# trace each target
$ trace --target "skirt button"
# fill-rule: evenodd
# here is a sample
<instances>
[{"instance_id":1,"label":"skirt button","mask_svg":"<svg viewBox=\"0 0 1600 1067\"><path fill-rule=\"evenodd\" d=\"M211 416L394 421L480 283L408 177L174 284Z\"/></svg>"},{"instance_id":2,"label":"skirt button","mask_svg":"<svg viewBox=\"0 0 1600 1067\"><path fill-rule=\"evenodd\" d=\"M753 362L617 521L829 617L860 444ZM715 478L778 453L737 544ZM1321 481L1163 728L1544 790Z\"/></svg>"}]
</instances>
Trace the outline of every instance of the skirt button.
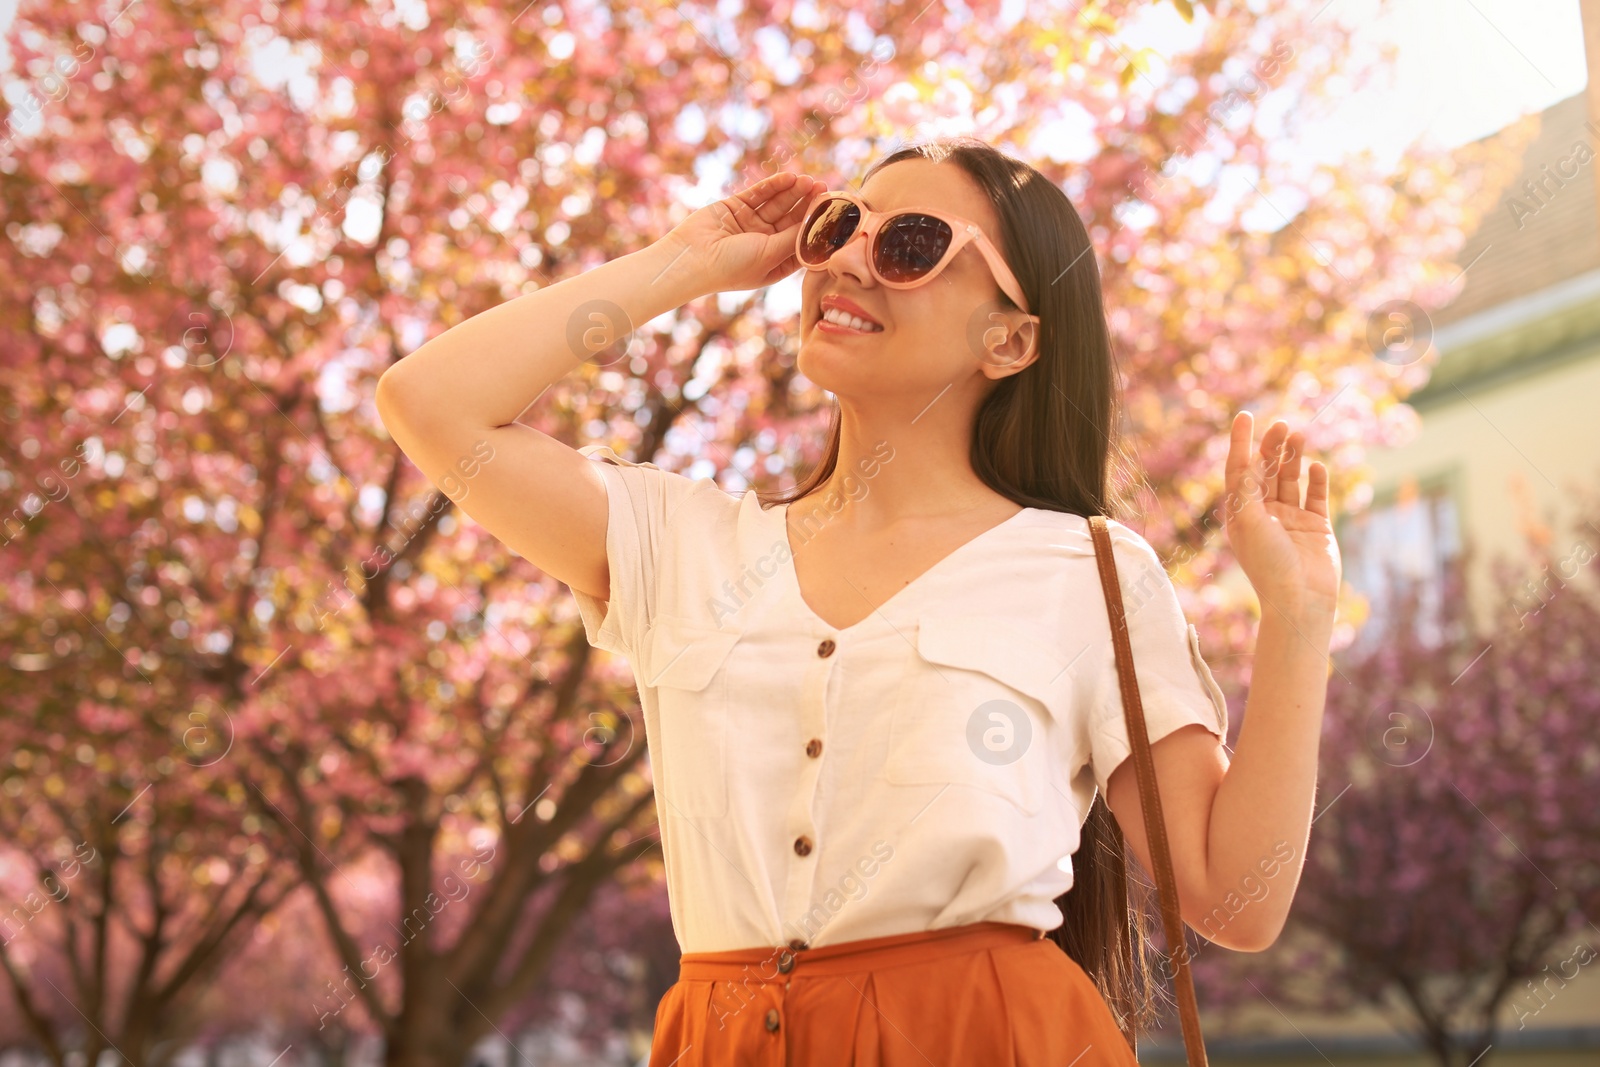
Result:
<instances>
[{"instance_id":1,"label":"skirt button","mask_svg":"<svg viewBox=\"0 0 1600 1067\"><path fill-rule=\"evenodd\" d=\"M780 973L789 973L793 968L795 960L794 954L786 949L780 954L778 964L778 969Z\"/></svg>"},{"instance_id":2,"label":"skirt button","mask_svg":"<svg viewBox=\"0 0 1600 1067\"><path fill-rule=\"evenodd\" d=\"M770 1032L776 1032L779 1027L779 1012L775 1009L769 1009L765 1017L765 1023L766 1029Z\"/></svg>"}]
</instances>

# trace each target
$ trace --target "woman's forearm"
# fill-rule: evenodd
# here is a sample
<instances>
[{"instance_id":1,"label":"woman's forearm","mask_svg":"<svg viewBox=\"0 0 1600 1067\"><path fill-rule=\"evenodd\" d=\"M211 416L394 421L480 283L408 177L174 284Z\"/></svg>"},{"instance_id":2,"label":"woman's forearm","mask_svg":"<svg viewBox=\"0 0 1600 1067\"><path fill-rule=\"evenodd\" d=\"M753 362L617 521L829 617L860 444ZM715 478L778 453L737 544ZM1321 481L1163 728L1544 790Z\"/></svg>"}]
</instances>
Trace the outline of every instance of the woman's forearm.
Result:
<instances>
[{"instance_id":1,"label":"woman's forearm","mask_svg":"<svg viewBox=\"0 0 1600 1067\"><path fill-rule=\"evenodd\" d=\"M669 237L583 273L499 304L449 328L391 366L378 382L385 409L409 419L495 427L511 424L547 387L569 373L578 363L654 318L704 294L682 244Z\"/></svg>"},{"instance_id":2,"label":"woman's forearm","mask_svg":"<svg viewBox=\"0 0 1600 1067\"><path fill-rule=\"evenodd\" d=\"M1212 805L1208 839L1209 898L1225 907L1230 940L1264 946L1274 940L1284 924L1303 865L1315 797L1317 759L1326 693L1331 615L1286 615L1264 603L1245 712L1236 747Z\"/></svg>"}]
</instances>

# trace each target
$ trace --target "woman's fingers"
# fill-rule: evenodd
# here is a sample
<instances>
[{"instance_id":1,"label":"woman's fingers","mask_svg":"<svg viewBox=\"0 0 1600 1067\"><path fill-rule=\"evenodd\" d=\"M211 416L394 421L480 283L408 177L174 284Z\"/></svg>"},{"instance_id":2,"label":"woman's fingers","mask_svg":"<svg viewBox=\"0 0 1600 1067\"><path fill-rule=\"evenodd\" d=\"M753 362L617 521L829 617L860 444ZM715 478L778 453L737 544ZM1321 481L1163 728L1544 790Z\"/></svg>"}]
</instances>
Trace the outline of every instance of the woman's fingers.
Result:
<instances>
[{"instance_id":1,"label":"woman's fingers","mask_svg":"<svg viewBox=\"0 0 1600 1067\"><path fill-rule=\"evenodd\" d=\"M1247 482L1246 489L1250 502L1260 505L1276 497L1275 482L1276 465L1272 461L1272 441L1274 434L1274 427L1270 424L1263 433L1257 451L1251 455L1251 477Z\"/></svg>"},{"instance_id":2,"label":"woman's fingers","mask_svg":"<svg viewBox=\"0 0 1600 1067\"><path fill-rule=\"evenodd\" d=\"M1229 450L1225 465L1225 479L1224 520L1230 519L1240 511L1248 499L1247 482L1251 475L1251 458L1253 439L1253 419L1249 412L1242 411L1237 413L1231 425Z\"/></svg>"},{"instance_id":3,"label":"woman's fingers","mask_svg":"<svg viewBox=\"0 0 1600 1067\"><path fill-rule=\"evenodd\" d=\"M811 199L816 181L807 175L781 172L763 179L728 198L728 205L744 232L771 232L785 228L799 221L797 215Z\"/></svg>"},{"instance_id":4,"label":"woman's fingers","mask_svg":"<svg viewBox=\"0 0 1600 1067\"><path fill-rule=\"evenodd\" d=\"M787 277L801 267L797 256L790 254L783 262L769 272L763 282L763 286L773 284Z\"/></svg>"},{"instance_id":5,"label":"woman's fingers","mask_svg":"<svg viewBox=\"0 0 1600 1067\"><path fill-rule=\"evenodd\" d=\"M1262 502L1278 500L1278 485L1282 462L1281 450L1287 431L1287 424L1282 420L1275 420L1263 434L1260 450L1259 461L1261 480L1261 498Z\"/></svg>"},{"instance_id":6,"label":"woman's fingers","mask_svg":"<svg viewBox=\"0 0 1600 1067\"><path fill-rule=\"evenodd\" d=\"M806 209L819 190L825 187L826 184L803 175L794 188L794 196L790 199L788 208L781 214L780 221L786 226L801 223Z\"/></svg>"},{"instance_id":7,"label":"woman's fingers","mask_svg":"<svg viewBox=\"0 0 1600 1067\"><path fill-rule=\"evenodd\" d=\"M752 208L758 208L767 202L777 193L793 185L802 175L784 171L774 174L761 179L749 186L732 194L728 199L735 199Z\"/></svg>"},{"instance_id":8,"label":"woman's fingers","mask_svg":"<svg viewBox=\"0 0 1600 1067\"><path fill-rule=\"evenodd\" d=\"M1327 468L1321 462L1313 461L1309 467L1305 509L1331 521L1329 509L1329 482Z\"/></svg>"},{"instance_id":9,"label":"woman's fingers","mask_svg":"<svg viewBox=\"0 0 1600 1067\"><path fill-rule=\"evenodd\" d=\"M1304 441L1302 432L1296 431L1287 436L1282 454L1282 462L1278 473L1277 492L1277 501L1297 507L1300 507L1300 478Z\"/></svg>"},{"instance_id":10,"label":"woman's fingers","mask_svg":"<svg viewBox=\"0 0 1600 1067\"><path fill-rule=\"evenodd\" d=\"M770 200L777 179L791 176L784 174L770 176L745 189L736 192L722 199L721 204L731 215L733 223L731 230L735 232L751 232L760 221L760 208ZM722 224L728 228L728 220L725 216Z\"/></svg>"},{"instance_id":11,"label":"woman's fingers","mask_svg":"<svg viewBox=\"0 0 1600 1067\"><path fill-rule=\"evenodd\" d=\"M1254 501L1275 502L1303 508L1324 518L1331 518L1329 507L1329 475L1324 463L1305 460L1305 434L1301 431L1290 432L1286 421L1276 420L1264 432L1258 452L1253 450L1253 417L1247 412L1239 412L1232 421L1228 456L1225 465L1225 489L1227 516L1231 517ZM1306 475L1305 503L1301 505L1301 484L1302 466Z\"/></svg>"}]
</instances>

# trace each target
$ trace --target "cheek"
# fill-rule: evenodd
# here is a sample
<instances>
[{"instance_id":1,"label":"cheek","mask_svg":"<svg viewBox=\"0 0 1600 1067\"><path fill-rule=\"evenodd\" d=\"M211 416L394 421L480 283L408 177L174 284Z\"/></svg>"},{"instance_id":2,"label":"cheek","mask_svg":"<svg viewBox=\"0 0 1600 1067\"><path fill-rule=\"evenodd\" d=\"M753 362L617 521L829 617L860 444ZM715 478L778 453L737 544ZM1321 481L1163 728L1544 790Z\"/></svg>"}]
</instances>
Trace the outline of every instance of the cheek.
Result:
<instances>
[{"instance_id":1,"label":"cheek","mask_svg":"<svg viewBox=\"0 0 1600 1067\"><path fill-rule=\"evenodd\" d=\"M906 316L891 341L886 341L885 346L896 365L906 374L918 380L947 380L959 363L963 347L952 332L948 312L931 307L925 313Z\"/></svg>"},{"instance_id":2,"label":"cheek","mask_svg":"<svg viewBox=\"0 0 1600 1067\"><path fill-rule=\"evenodd\" d=\"M819 300L822 292L821 273L807 269L802 268L803 272L801 283L801 302L802 314Z\"/></svg>"},{"instance_id":3,"label":"cheek","mask_svg":"<svg viewBox=\"0 0 1600 1067\"><path fill-rule=\"evenodd\" d=\"M941 277L928 285L926 298L897 313L896 346L925 371L918 376L947 380L975 364L979 351L972 346L981 343L980 314L976 316L967 309L976 307L971 297L958 287L945 285Z\"/></svg>"}]
</instances>

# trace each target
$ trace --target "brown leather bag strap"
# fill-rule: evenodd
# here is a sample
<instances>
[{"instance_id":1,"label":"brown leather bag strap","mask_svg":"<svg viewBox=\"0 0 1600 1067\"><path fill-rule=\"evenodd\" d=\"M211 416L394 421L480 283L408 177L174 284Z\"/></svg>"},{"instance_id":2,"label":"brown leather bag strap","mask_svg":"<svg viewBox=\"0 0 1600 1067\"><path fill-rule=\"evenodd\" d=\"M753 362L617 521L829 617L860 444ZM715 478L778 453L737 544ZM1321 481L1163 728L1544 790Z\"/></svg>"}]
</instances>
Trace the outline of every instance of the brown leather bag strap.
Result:
<instances>
[{"instance_id":1,"label":"brown leather bag strap","mask_svg":"<svg viewBox=\"0 0 1600 1067\"><path fill-rule=\"evenodd\" d=\"M1178 899L1149 740L1135 672L1120 585L1105 516L1093 515L1088 518L1109 618L1126 725L1139 787L1145 827L1159 895L1165 938L1175 964L1175 985L1189 1067L1208 1067Z\"/></svg>"}]
</instances>

